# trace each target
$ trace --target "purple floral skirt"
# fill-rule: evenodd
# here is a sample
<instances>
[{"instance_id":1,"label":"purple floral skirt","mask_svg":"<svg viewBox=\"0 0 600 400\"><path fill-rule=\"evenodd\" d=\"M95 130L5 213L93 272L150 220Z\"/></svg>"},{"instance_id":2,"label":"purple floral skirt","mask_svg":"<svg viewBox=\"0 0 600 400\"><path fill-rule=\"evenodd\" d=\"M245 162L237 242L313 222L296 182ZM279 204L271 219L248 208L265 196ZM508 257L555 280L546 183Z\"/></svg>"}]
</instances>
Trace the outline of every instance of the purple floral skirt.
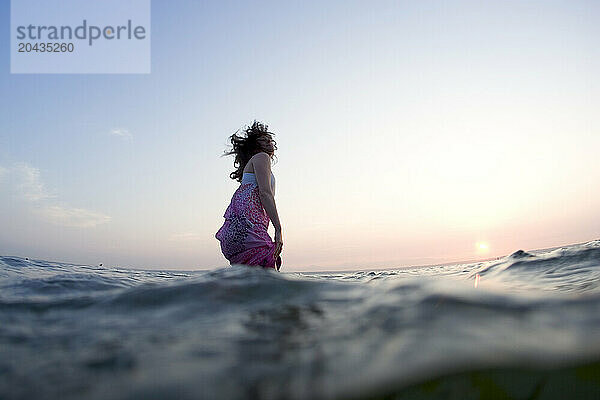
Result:
<instances>
[{"instance_id":1,"label":"purple floral skirt","mask_svg":"<svg viewBox=\"0 0 600 400\"><path fill-rule=\"evenodd\" d=\"M225 257L229 260L230 264L239 264L251 266L260 266L279 270L282 261L280 255L275 260L274 255L276 245L267 232L270 220L260 201L258 186L252 183L241 184L233 196L231 202L224 215L225 221L215 236L220 242L221 249Z\"/></svg>"}]
</instances>

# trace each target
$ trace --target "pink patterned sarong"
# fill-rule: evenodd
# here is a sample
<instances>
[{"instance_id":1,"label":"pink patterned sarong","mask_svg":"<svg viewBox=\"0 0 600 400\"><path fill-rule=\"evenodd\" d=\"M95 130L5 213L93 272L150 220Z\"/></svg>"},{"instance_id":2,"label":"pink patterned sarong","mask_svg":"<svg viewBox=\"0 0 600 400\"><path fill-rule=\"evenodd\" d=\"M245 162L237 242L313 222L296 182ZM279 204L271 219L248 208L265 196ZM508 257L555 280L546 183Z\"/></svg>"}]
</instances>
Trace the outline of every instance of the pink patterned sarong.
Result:
<instances>
[{"instance_id":1,"label":"pink patterned sarong","mask_svg":"<svg viewBox=\"0 0 600 400\"><path fill-rule=\"evenodd\" d=\"M282 261L279 255L276 261L273 256L276 246L267 232L270 220L260 201L258 186L254 183L242 183L233 196L231 202L224 215L225 222L215 235L220 242L221 249L225 257L229 260L230 264L240 264L252 266L260 266L279 270Z\"/></svg>"}]
</instances>

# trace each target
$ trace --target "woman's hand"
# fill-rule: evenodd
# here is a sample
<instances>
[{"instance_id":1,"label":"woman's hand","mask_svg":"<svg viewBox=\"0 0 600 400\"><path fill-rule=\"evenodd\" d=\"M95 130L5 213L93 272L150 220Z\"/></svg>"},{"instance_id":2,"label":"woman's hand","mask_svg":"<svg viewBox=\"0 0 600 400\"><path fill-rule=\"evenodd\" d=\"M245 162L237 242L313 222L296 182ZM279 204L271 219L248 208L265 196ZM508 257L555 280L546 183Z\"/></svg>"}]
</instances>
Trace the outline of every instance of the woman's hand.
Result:
<instances>
[{"instance_id":1,"label":"woman's hand","mask_svg":"<svg viewBox=\"0 0 600 400\"><path fill-rule=\"evenodd\" d=\"M273 255L276 261L281 252L283 247L282 233L281 229L276 229L275 232L275 242L276 246L275 251Z\"/></svg>"}]
</instances>

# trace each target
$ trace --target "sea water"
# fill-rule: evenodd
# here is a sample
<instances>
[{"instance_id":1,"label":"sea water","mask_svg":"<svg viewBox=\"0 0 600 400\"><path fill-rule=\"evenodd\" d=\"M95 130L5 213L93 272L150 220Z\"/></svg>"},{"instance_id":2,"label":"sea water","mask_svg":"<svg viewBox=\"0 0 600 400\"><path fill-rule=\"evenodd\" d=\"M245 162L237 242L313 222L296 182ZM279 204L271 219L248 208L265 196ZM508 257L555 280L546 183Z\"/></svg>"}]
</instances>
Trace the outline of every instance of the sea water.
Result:
<instances>
[{"instance_id":1,"label":"sea water","mask_svg":"<svg viewBox=\"0 0 600 400\"><path fill-rule=\"evenodd\" d=\"M239 266L192 272L156 271L79 265L6 256L0 258L0 399L378 399L465 399L500 398L527 399L600 398L600 240L587 243L533 252L520 251L499 259L472 263L391 270L336 273L289 273Z\"/></svg>"}]
</instances>

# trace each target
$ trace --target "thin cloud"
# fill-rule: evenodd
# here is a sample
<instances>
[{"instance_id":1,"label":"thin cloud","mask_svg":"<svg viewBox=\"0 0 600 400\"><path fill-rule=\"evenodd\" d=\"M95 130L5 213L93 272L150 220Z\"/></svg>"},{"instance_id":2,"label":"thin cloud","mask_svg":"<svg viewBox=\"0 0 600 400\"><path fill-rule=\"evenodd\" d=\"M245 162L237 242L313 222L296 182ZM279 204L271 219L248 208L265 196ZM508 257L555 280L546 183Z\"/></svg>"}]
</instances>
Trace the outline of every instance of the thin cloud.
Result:
<instances>
[{"instance_id":1,"label":"thin cloud","mask_svg":"<svg viewBox=\"0 0 600 400\"><path fill-rule=\"evenodd\" d=\"M19 194L27 201L34 202L55 197L55 195L49 194L40 179L40 170L25 163L18 163L13 167L18 186L16 188Z\"/></svg>"},{"instance_id":2,"label":"thin cloud","mask_svg":"<svg viewBox=\"0 0 600 400\"><path fill-rule=\"evenodd\" d=\"M111 217L103 214L84 209L78 208L63 207L56 205L46 206L36 210L36 212L49 222L62 226L86 228L96 227L98 225L110 222Z\"/></svg>"},{"instance_id":3,"label":"thin cloud","mask_svg":"<svg viewBox=\"0 0 600 400\"><path fill-rule=\"evenodd\" d=\"M129 130L122 128L115 128L111 130L110 130L109 134L113 136L116 136L127 139L132 139L132 135Z\"/></svg>"},{"instance_id":4,"label":"thin cloud","mask_svg":"<svg viewBox=\"0 0 600 400\"><path fill-rule=\"evenodd\" d=\"M8 184L6 187L15 197L24 201L10 203L15 204L25 205L27 210L42 217L46 221L59 225L64 226L87 228L93 227L110 221L111 217L100 213L80 208L72 207L60 204L56 201L57 195L49 193L41 179L40 170L24 162L20 162L13 165L10 169L2 167L0 167L0 181L7 177Z\"/></svg>"}]
</instances>

